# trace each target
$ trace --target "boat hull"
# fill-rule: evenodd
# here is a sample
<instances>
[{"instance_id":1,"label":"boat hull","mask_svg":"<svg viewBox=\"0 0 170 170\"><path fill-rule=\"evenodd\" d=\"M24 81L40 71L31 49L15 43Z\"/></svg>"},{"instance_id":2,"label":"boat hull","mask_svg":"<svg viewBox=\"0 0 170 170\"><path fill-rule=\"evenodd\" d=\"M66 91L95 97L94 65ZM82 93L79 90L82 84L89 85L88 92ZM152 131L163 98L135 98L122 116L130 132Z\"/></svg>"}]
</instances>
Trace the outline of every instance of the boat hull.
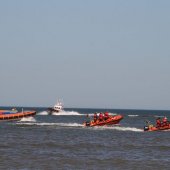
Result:
<instances>
[{"instance_id":1,"label":"boat hull","mask_svg":"<svg viewBox=\"0 0 170 170\"><path fill-rule=\"evenodd\" d=\"M60 110L56 110L53 108L48 108L47 113L48 111L48 114L58 113L62 111Z\"/></svg>"},{"instance_id":2,"label":"boat hull","mask_svg":"<svg viewBox=\"0 0 170 170\"><path fill-rule=\"evenodd\" d=\"M113 125L118 124L123 118L123 116L121 115L117 115L115 116L108 116L110 117L106 120L101 121L97 120L96 122L92 121L90 121L90 123L85 122L84 125L85 126L91 126L89 127L98 126Z\"/></svg>"},{"instance_id":3,"label":"boat hull","mask_svg":"<svg viewBox=\"0 0 170 170\"><path fill-rule=\"evenodd\" d=\"M0 110L0 115L3 114L8 114L17 113L17 110Z\"/></svg>"},{"instance_id":4,"label":"boat hull","mask_svg":"<svg viewBox=\"0 0 170 170\"><path fill-rule=\"evenodd\" d=\"M18 120L23 118L26 117L34 116L36 113L36 111L24 111L26 112L21 112L6 114L1 114L0 117L0 121L5 121Z\"/></svg>"}]
</instances>

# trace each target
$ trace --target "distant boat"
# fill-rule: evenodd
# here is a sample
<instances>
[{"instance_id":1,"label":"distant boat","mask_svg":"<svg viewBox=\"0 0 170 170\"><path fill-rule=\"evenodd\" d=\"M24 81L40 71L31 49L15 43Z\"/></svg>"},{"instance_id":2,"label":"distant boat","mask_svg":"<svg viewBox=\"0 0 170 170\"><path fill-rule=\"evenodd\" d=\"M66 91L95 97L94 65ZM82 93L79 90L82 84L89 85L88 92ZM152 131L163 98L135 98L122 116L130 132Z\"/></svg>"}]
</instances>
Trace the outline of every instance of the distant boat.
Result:
<instances>
[{"instance_id":1,"label":"distant boat","mask_svg":"<svg viewBox=\"0 0 170 170\"><path fill-rule=\"evenodd\" d=\"M58 101L53 107L48 108L48 113L50 114L54 113L58 113L62 111L63 111L63 106L62 102Z\"/></svg>"},{"instance_id":2,"label":"distant boat","mask_svg":"<svg viewBox=\"0 0 170 170\"><path fill-rule=\"evenodd\" d=\"M0 121L4 121L19 120L23 118L23 117L27 117L34 116L36 113L36 111L26 111L18 112L17 110L13 110L13 109L11 110L0 110Z\"/></svg>"}]
</instances>

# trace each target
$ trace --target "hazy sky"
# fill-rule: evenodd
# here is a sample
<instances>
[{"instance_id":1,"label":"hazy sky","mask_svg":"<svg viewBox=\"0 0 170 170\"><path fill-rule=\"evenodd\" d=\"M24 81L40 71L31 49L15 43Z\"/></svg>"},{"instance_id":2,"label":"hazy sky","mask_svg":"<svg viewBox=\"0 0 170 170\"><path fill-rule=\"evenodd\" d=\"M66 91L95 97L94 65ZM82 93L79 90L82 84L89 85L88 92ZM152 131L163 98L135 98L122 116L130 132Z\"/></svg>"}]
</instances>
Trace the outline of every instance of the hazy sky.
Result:
<instances>
[{"instance_id":1,"label":"hazy sky","mask_svg":"<svg viewBox=\"0 0 170 170\"><path fill-rule=\"evenodd\" d=\"M0 96L1 94L0 106L51 106L60 98L64 103L65 107L115 108L144 109L170 109L170 0L80 0L10 0L0 1Z\"/></svg>"}]
</instances>

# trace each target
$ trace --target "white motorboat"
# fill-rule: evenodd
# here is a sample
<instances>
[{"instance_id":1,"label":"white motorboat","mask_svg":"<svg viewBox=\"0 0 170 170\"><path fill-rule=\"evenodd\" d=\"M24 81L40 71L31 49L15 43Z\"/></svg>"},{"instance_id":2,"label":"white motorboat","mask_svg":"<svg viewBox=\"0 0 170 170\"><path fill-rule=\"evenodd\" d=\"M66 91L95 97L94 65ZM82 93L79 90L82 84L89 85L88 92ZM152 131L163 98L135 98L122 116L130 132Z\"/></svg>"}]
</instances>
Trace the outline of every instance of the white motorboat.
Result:
<instances>
[{"instance_id":1,"label":"white motorboat","mask_svg":"<svg viewBox=\"0 0 170 170\"><path fill-rule=\"evenodd\" d=\"M54 113L58 113L62 111L63 110L63 106L62 102L58 101L53 107L48 108L48 113L50 114Z\"/></svg>"}]
</instances>

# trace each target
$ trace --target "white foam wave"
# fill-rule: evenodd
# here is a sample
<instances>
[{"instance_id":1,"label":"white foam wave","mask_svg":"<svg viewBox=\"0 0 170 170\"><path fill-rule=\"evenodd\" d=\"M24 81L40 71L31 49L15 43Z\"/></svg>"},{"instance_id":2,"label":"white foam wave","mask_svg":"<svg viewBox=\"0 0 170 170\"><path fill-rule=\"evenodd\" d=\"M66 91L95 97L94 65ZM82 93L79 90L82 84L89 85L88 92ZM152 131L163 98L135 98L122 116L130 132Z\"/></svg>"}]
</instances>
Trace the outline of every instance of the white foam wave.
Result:
<instances>
[{"instance_id":1,"label":"white foam wave","mask_svg":"<svg viewBox=\"0 0 170 170\"><path fill-rule=\"evenodd\" d=\"M67 116L72 115L83 115L79 113L74 111L62 111L58 113L52 113L52 115L57 115L55 116L62 115L69 115Z\"/></svg>"},{"instance_id":2,"label":"white foam wave","mask_svg":"<svg viewBox=\"0 0 170 170\"><path fill-rule=\"evenodd\" d=\"M101 127L95 127L95 129L111 129L119 131L128 131L139 132L143 132L143 129L139 129L134 127L124 127L114 126L108 127L110 126L103 126Z\"/></svg>"},{"instance_id":3,"label":"white foam wave","mask_svg":"<svg viewBox=\"0 0 170 170\"><path fill-rule=\"evenodd\" d=\"M143 132L143 129L139 129L134 127L115 127L116 130L124 131L128 131L139 132Z\"/></svg>"},{"instance_id":4,"label":"white foam wave","mask_svg":"<svg viewBox=\"0 0 170 170\"><path fill-rule=\"evenodd\" d=\"M24 117L18 122L36 122L36 121L34 117Z\"/></svg>"},{"instance_id":5,"label":"white foam wave","mask_svg":"<svg viewBox=\"0 0 170 170\"><path fill-rule=\"evenodd\" d=\"M37 115L48 115L48 112L47 111L44 111L37 113Z\"/></svg>"},{"instance_id":6,"label":"white foam wave","mask_svg":"<svg viewBox=\"0 0 170 170\"><path fill-rule=\"evenodd\" d=\"M83 125L84 124L72 123L57 123L58 126L69 127L82 127Z\"/></svg>"},{"instance_id":7,"label":"white foam wave","mask_svg":"<svg viewBox=\"0 0 170 170\"><path fill-rule=\"evenodd\" d=\"M53 126L68 127L82 127L83 125L82 124L74 123L53 123L39 122L41 123L35 122L19 122L16 124L23 125L38 126Z\"/></svg>"},{"instance_id":8,"label":"white foam wave","mask_svg":"<svg viewBox=\"0 0 170 170\"><path fill-rule=\"evenodd\" d=\"M140 115L138 115L127 115L130 117L136 117Z\"/></svg>"},{"instance_id":9,"label":"white foam wave","mask_svg":"<svg viewBox=\"0 0 170 170\"><path fill-rule=\"evenodd\" d=\"M21 125L36 126L52 126L67 127L84 127L84 125L83 124L75 123L55 123L39 122L41 123L36 122L36 121L34 118L35 122L31 121L26 121L22 120L22 121L16 123L16 124ZM144 130L133 127L121 127L117 125L118 126L114 125L116 126L103 126L87 127L89 128L97 130L104 130L108 129L120 131L127 131L140 132L144 132L142 131Z\"/></svg>"},{"instance_id":10,"label":"white foam wave","mask_svg":"<svg viewBox=\"0 0 170 170\"><path fill-rule=\"evenodd\" d=\"M73 115L80 115L78 116L83 115L79 113L74 111L62 111L57 113L53 113L51 114L57 116L64 115L68 116ZM37 113L37 115L48 115L50 114L46 111L42 111L42 112Z\"/></svg>"}]
</instances>

